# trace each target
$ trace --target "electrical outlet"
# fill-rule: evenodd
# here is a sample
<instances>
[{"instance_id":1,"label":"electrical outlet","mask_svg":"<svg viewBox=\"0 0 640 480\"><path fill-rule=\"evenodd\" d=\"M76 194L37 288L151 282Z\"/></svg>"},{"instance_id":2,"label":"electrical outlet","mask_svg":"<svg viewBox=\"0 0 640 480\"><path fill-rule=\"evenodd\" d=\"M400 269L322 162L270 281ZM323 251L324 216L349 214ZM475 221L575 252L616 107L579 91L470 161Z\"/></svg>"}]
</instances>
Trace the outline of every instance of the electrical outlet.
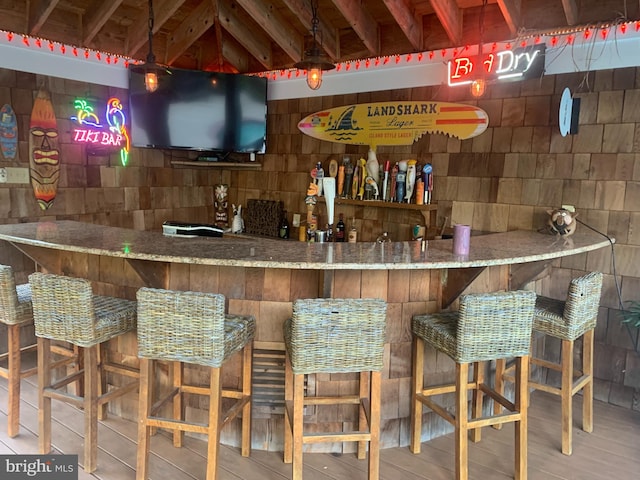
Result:
<instances>
[{"instance_id":1,"label":"electrical outlet","mask_svg":"<svg viewBox=\"0 0 640 480\"><path fill-rule=\"evenodd\" d=\"M0 183L7 183L7 169L5 168L0 168Z\"/></svg>"},{"instance_id":2,"label":"electrical outlet","mask_svg":"<svg viewBox=\"0 0 640 480\"><path fill-rule=\"evenodd\" d=\"M296 213L294 214L293 215L293 219L292 221L293 227L299 227L300 225L300 223L301 215Z\"/></svg>"}]
</instances>

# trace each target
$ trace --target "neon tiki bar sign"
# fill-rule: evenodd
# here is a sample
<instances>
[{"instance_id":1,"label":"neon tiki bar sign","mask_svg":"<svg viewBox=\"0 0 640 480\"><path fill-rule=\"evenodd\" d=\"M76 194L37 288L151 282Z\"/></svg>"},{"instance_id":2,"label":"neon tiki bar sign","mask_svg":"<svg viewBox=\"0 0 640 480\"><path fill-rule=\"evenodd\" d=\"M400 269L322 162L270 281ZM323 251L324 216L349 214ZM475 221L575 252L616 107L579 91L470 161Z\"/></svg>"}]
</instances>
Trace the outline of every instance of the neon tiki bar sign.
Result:
<instances>
[{"instance_id":1,"label":"neon tiki bar sign","mask_svg":"<svg viewBox=\"0 0 640 480\"><path fill-rule=\"evenodd\" d=\"M129 133L127 126L127 118L123 110L122 102L117 97L112 97L107 102L103 112L96 110L92 104L86 99L76 99L74 103L76 114L70 118L78 125L73 128L73 141L85 144L89 152L97 154L119 150L121 162L123 166L127 164L130 145ZM101 123L102 118L106 123Z\"/></svg>"},{"instance_id":2,"label":"neon tiki bar sign","mask_svg":"<svg viewBox=\"0 0 640 480\"><path fill-rule=\"evenodd\" d=\"M482 77L488 81L510 81L530 79L542 75L544 68L544 61L545 45L536 45L528 47L493 52L471 57L460 56L448 61L448 86L454 86L467 85Z\"/></svg>"}]
</instances>

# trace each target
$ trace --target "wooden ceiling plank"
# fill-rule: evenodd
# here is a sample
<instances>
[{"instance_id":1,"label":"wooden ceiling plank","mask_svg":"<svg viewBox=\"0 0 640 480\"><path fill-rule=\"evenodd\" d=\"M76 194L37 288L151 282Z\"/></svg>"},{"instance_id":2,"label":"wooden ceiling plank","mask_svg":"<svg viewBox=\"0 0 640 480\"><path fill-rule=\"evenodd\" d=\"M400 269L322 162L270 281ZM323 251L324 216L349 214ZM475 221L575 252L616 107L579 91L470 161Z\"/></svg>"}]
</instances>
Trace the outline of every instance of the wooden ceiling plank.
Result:
<instances>
[{"instance_id":1,"label":"wooden ceiling plank","mask_svg":"<svg viewBox=\"0 0 640 480\"><path fill-rule=\"evenodd\" d=\"M359 2L351 0L333 0L334 4L349 23L363 43L371 55L379 55L380 51L378 25L375 20L361 5L363 2Z\"/></svg>"},{"instance_id":2,"label":"wooden ceiling plank","mask_svg":"<svg viewBox=\"0 0 640 480\"><path fill-rule=\"evenodd\" d=\"M498 0L499 7L512 35L517 36L521 24L521 0Z\"/></svg>"},{"instance_id":3,"label":"wooden ceiling plank","mask_svg":"<svg viewBox=\"0 0 640 480\"><path fill-rule=\"evenodd\" d=\"M222 27L240 43L252 55L268 70L273 69L273 57L271 49L271 42L268 36L260 32L249 29L234 10L234 6L227 5L225 1L219 2L219 21Z\"/></svg>"},{"instance_id":4,"label":"wooden ceiling plank","mask_svg":"<svg viewBox=\"0 0 640 480\"><path fill-rule=\"evenodd\" d=\"M49 16L56 7L60 0L33 0L28 3L28 20L29 18L28 30L31 35L37 35L40 31L42 27L49 17Z\"/></svg>"},{"instance_id":5,"label":"wooden ceiling plank","mask_svg":"<svg viewBox=\"0 0 640 480\"><path fill-rule=\"evenodd\" d=\"M242 7L282 49L295 62L301 61L304 48L304 38L295 29L290 23L286 21L271 2L257 2L254 0L236 0Z\"/></svg>"},{"instance_id":6,"label":"wooden ceiling plank","mask_svg":"<svg viewBox=\"0 0 640 480\"><path fill-rule=\"evenodd\" d=\"M108 2L101 2L99 7L95 9L91 12L87 11L83 19L83 36L84 34L83 43L85 45L89 45L93 39L98 33L121 4L124 0L112 0Z\"/></svg>"},{"instance_id":7,"label":"wooden ceiling plank","mask_svg":"<svg viewBox=\"0 0 640 480\"><path fill-rule=\"evenodd\" d=\"M212 27L215 21L215 10L212 0L203 0L174 31L169 34L167 44L166 63L170 65L178 58L205 33L208 29Z\"/></svg>"},{"instance_id":8,"label":"wooden ceiling plank","mask_svg":"<svg viewBox=\"0 0 640 480\"><path fill-rule=\"evenodd\" d=\"M129 34L126 42L128 46L127 50L129 55L133 57L142 47L148 41L148 28L149 12L145 8L135 21L129 28ZM154 17L154 21L153 34L157 33L159 30L183 4L186 0L160 0L153 3Z\"/></svg>"},{"instance_id":9,"label":"wooden ceiling plank","mask_svg":"<svg viewBox=\"0 0 640 480\"><path fill-rule=\"evenodd\" d=\"M423 50L423 32L421 19L415 16L414 12L410 10L404 0L384 0L385 5L415 50Z\"/></svg>"},{"instance_id":10,"label":"wooden ceiling plank","mask_svg":"<svg viewBox=\"0 0 640 480\"><path fill-rule=\"evenodd\" d=\"M429 0L435 12L437 17L444 28L449 38L454 45L462 45L462 10L457 5L455 0Z\"/></svg>"},{"instance_id":11,"label":"wooden ceiling plank","mask_svg":"<svg viewBox=\"0 0 640 480\"><path fill-rule=\"evenodd\" d=\"M339 58L336 30L331 24L322 18L321 12L318 12L318 18L319 22L318 26L320 38L317 40L322 42L322 48L329 57L334 61ZM295 14L306 29L311 33L312 27L312 12L310 4L307 0L283 0L283 3Z\"/></svg>"},{"instance_id":12,"label":"wooden ceiling plank","mask_svg":"<svg viewBox=\"0 0 640 480\"><path fill-rule=\"evenodd\" d=\"M569 25L575 25L578 23L579 15L578 8L577 4L575 0L562 0L563 10L564 8L566 18Z\"/></svg>"}]
</instances>

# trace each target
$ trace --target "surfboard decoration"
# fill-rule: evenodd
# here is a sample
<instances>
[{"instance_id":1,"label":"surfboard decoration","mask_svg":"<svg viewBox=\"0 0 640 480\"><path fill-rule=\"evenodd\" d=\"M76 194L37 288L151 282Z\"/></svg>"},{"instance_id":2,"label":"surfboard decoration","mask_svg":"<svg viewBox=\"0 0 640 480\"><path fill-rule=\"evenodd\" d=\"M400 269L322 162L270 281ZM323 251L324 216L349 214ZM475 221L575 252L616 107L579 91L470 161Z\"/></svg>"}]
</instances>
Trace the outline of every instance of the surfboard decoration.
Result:
<instances>
[{"instance_id":1,"label":"surfboard decoration","mask_svg":"<svg viewBox=\"0 0 640 480\"><path fill-rule=\"evenodd\" d=\"M378 145L410 145L425 134L444 134L462 139L472 138L484 132L488 125L488 114L480 108L471 105L431 101L399 101L397 102L383 102L343 106L317 112L306 117L298 123L298 129L305 134L321 140L358 145L369 145L373 150Z\"/></svg>"},{"instance_id":2,"label":"surfboard decoration","mask_svg":"<svg viewBox=\"0 0 640 480\"><path fill-rule=\"evenodd\" d=\"M30 120L29 150L30 154L30 178L36 201L42 210L46 210L51 207L56 196L60 172L57 122L49 94L45 89L40 89L35 98Z\"/></svg>"},{"instance_id":3,"label":"surfboard decoration","mask_svg":"<svg viewBox=\"0 0 640 480\"><path fill-rule=\"evenodd\" d=\"M0 150L4 159L9 160L15 159L17 151L17 124L15 112L9 104L4 104L0 109Z\"/></svg>"}]
</instances>

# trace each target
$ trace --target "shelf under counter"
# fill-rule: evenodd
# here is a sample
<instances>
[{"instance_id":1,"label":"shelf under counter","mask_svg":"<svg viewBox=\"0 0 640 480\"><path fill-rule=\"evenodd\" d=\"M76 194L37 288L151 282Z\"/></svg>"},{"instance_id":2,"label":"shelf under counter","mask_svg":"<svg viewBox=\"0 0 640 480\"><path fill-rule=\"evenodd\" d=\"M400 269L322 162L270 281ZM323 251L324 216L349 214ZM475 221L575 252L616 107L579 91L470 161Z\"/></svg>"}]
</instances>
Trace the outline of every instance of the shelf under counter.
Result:
<instances>
[{"instance_id":1,"label":"shelf under counter","mask_svg":"<svg viewBox=\"0 0 640 480\"><path fill-rule=\"evenodd\" d=\"M342 198L335 197L335 205L346 205L393 209L410 210L419 211L424 218L426 227L436 227L437 208L437 204L427 204L423 205L403 203L388 202L377 200L362 200ZM318 197L319 202L326 203L326 197Z\"/></svg>"}]
</instances>

